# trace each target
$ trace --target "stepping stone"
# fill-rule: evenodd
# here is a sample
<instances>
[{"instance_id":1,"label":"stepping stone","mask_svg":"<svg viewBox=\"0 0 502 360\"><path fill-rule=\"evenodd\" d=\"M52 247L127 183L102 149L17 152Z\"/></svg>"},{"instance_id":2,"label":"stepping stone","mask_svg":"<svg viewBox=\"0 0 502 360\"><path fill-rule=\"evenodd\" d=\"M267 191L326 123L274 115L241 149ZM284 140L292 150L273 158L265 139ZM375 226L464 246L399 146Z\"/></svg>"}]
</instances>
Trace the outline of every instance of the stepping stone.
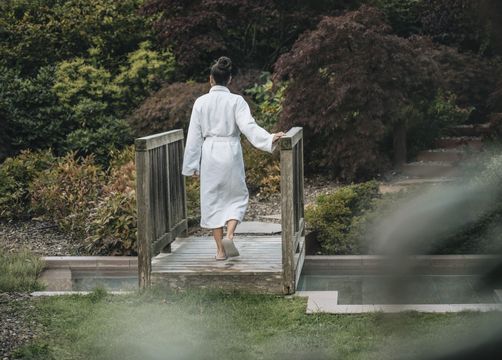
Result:
<instances>
[{"instance_id":1,"label":"stepping stone","mask_svg":"<svg viewBox=\"0 0 502 360\"><path fill-rule=\"evenodd\" d=\"M280 224L261 222L252 221L248 222L243 222L239 225L237 227L235 234L277 234L281 233L281 226Z\"/></svg>"},{"instance_id":2,"label":"stepping stone","mask_svg":"<svg viewBox=\"0 0 502 360\"><path fill-rule=\"evenodd\" d=\"M323 309L338 305L338 291L304 291L296 296L308 296L307 306L306 313L313 313L323 311Z\"/></svg>"},{"instance_id":3,"label":"stepping stone","mask_svg":"<svg viewBox=\"0 0 502 360\"><path fill-rule=\"evenodd\" d=\"M259 217L261 218L275 220L281 220L281 214L275 214L273 215L265 215Z\"/></svg>"}]
</instances>

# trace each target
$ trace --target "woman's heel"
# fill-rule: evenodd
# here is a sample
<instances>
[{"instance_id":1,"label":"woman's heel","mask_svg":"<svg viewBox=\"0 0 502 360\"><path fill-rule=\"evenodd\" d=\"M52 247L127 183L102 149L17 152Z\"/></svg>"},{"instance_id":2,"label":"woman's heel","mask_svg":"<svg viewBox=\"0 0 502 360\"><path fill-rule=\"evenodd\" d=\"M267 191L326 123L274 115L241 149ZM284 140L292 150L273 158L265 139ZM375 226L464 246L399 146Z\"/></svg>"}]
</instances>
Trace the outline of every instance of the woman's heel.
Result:
<instances>
[{"instance_id":1,"label":"woman's heel","mask_svg":"<svg viewBox=\"0 0 502 360\"><path fill-rule=\"evenodd\" d=\"M231 240L226 237L222 240L222 244L224 248L225 252L228 257L233 257L241 255L239 253L239 252L234 243L233 240Z\"/></svg>"}]
</instances>

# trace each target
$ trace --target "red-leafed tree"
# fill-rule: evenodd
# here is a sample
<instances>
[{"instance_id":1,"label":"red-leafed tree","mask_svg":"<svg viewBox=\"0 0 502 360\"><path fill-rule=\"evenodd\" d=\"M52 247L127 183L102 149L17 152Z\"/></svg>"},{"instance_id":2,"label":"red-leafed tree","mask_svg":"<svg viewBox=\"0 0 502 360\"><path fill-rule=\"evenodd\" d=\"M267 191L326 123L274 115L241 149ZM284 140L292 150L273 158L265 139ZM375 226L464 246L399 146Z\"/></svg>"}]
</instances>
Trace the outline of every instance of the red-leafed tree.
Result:
<instances>
[{"instance_id":1,"label":"red-leafed tree","mask_svg":"<svg viewBox=\"0 0 502 360\"><path fill-rule=\"evenodd\" d=\"M280 122L282 128L298 125L304 127L306 165L314 170L330 172L344 179L367 178L375 175L390 163L388 145L391 140L392 130L396 125L411 122L420 115L420 106L434 98L439 82L438 69L434 62L415 48L410 40L392 35L381 10L363 5L358 11L349 12L342 16L324 18L315 30L304 34L299 38L290 52L281 56L275 65L275 78L289 81L285 94Z\"/></svg>"},{"instance_id":2,"label":"red-leafed tree","mask_svg":"<svg viewBox=\"0 0 502 360\"><path fill-rule=\"evenodd\" d=\"M187 77L203 78L206 70L214 59L222 55L229 55L239 66L266 68L275 61L278 56L289 49L299 35L306 29L314 27L322 15L336 14L342 9L357 6L360 0L243 0L147 0L142 9L146 15L159 15L153 26L161 43L172 47L183 74Z\"/></svg>"}]
</instances>

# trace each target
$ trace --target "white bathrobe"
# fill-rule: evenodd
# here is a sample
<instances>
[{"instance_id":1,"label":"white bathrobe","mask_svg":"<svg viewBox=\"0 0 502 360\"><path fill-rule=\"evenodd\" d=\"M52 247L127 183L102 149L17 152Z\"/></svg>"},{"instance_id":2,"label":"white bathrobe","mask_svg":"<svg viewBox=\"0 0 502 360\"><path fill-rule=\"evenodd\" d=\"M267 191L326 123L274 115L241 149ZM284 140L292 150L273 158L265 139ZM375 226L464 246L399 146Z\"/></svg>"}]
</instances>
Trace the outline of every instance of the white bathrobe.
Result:
<instances>
[{"instance_id":1,"label":"white bathrobe","mask_svg":"<svg viewBox=\"0 0 502 360\"><path fill-rule=\"evenodd\" d=\"M231 93L227 87L215 84L208 93L196 99L192 111L188 132L183 162L182 174L189 177L195 173L200 174L201 228L218 228L224 226L229 219L236 219L240 223L243 219L247 208L249 195L245 180L244 165L240 140L240 136L242 132L254 147L272 153L272 145L273 135L258 125L252 116L248 105L242 96Z\"/></svg>"}]
</instances>

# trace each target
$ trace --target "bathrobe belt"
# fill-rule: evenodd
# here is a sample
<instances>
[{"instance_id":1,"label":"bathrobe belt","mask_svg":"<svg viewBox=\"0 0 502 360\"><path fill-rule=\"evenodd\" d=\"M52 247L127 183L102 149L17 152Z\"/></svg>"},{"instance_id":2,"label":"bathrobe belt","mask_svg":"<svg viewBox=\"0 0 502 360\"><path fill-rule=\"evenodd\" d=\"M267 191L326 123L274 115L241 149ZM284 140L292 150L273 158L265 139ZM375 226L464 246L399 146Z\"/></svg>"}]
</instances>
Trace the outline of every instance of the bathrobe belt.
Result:
<instances>
[{"instance_id":1,"label":"bathrobe belt","mask_svg":"<svg viewBox=\"0 0 502 360\"><path fill-rule=\"evenodd\" d=\"M209 135L205 137L204 138L205 142L207 140L219 142L229 142L240 141L240 136L213 136Z\"/></svg>"}]
</instances>

